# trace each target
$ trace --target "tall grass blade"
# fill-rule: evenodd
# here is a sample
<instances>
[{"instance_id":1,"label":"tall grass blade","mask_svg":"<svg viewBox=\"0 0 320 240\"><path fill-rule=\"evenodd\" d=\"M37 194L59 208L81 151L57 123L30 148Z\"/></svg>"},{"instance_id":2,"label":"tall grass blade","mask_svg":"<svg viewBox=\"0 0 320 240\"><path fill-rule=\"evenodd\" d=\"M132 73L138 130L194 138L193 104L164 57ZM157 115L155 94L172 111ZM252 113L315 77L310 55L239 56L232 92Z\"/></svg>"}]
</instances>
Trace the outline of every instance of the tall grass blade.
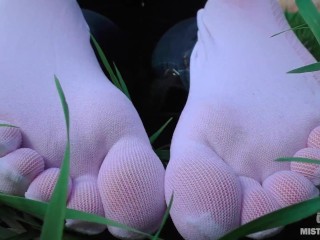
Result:
<instances>
[{"instance_id":1,"label":"tall grass blade","mask_svg":"<svg viewBox=\"0 0 320 240\"><path fill-rule=\"evenodd\" d=\"M173 201L174 195L173 193L172 193L169 204L166 210L164 215L160 226L158 230L152 239L153 240L158 240L161 232L169 216Z\"/></svg>"},{"instance_id":2,"label":"tall grass blade","mask_svg":"<svg viewBox=\"0 0 320 240\"><path fill-rule=\"evenodd\" d=\"M311 0L295 0L296 4L299 10L299 12L313 33L319 44L320 44L320 15L316 7Z\"/></svg>"},{"instance_id":3,"label":"tall grass blade","mask_svg":"<svg viewBox=\"0 0 320 240\"><path fill-rule=\"evenodd\" d=\"M67 212L67 218L70 219L76 219L91 222L102 224L106 225L120 228L125 230L134 232L143 236L147 238L152 239L153 237L152 235L145 233L117 222L103 217L78 211L72 209L68 209Z\"/></svg>"},{"instance_id":4,"label":"tall grass blade","mask_svg":"<svg viewBox=\"0 0 320 240\"><path fill-rule=\"evenodd\" d=\"M0 127L6 127L19 128L15 126L14 125L6 124L0 124Z\"/></svg>"},{"instance_id":5,"label":"tall grass blade","mask_svg":"<svg viewBox=\"0 0 320 240\"><path fill-rule=\"evenodd\" d=\"M56 87L58 91L63 108L65 118L67 134L67 143L64 158L63 160L59 177L50 201L48 205L40 238L44 240L57 240L61 239L63 235L65 214L66 212L67 192L68 188L68 180L70 164L70 147L69 126L70 126L68 105L67 104L62 88L58 79L55 75L54 75Z\"/></svg>"},{"instance_id":6,"label":"tall grass blade","mask_svg":"<svg viewBox=\"0 0 320 240\"><path fill-rule=\"evenodd\" d=\"M170 151L166 149L156 149L155 152L160 159L160 160L168 162L166 161L169 161L170 157Z\"/></svg>"},{"instance_id":7,"label":"tall grass blade","mask_svg":"<svg viewBox=\"0 0 320 240\"><path fill-rule=\"evenodd\" d=\"M127 87L119 70L114 62L113 63L114 67L116 72L117 78L120 84L121 88L121 89L126 96L131 100L131 98Z\"/></svg>"},{"instance_id":8,"label":"tall grass blade","mask_svg":"<svg viewBox=\"0 0 320 240\"><path fill-rule=\"evenodd\" d=\"M301 25L285 30L275 34L270 37L271 38L279 35L289 31L293 31L301 29L305 29L309 28L307 26L307 24L301 24Z\"/></svg>"},{"instance_id":9,"label":"tall grass blade","mask_svg":"<svg viewBox=\"0 0 320 240\"><path fill-rule=\"evenodd\" d=\"M98 52L98 54L105 68L109 74L112 82L113 82L115 86L119 88L121 91L121 86L118 79L117 78L106 57L97 41L92 34L90 34L91 36L92 41L94 45Z\"/></svg>"},{"instance_id":10,"label":"tall grass blade","mask_svg":"<svg viewBox=\"0 0 320 240\"><path fill-rule=\"evenodd\" d=\"M6 205L14 208L23 212L27 213L40 219L44 219L45 213L46 215L46 210L49 204L44 202L34 201L35 200L26 199L22 197L13 196L0 193L0 202ZM107 225L121 228L125 230L134 232L142 235L151 240L153 236L149 234L140 231L132 228L125 225L109 219L99 216L67 208L65 217L68 219L75 219Z\"/></svg>"},{"instance_id":11,"label":"tall grass blade","mask_svg":"<svg viewBox=\"0 0 320 240\"><path fill-rule=\"evenodd\" d=\"M316 164L320 164L320 160L313 159L303 158L295 157L291 157L293 158L280 158L276 159L276 161L283 162L300 162L307 163Z\"/></svg>"},{"instance_id":12,"label":"tall grass blade","mask_svg":"<svg viewBox=\"0 0 320 240\"><path fill-rule=\"evenodd\" d=\"M295 0L296 4L299 10L299 13L310 29L319 45L320 43L320 15L316 7L311 0ZM318 62L308 65L289 71L288 73L302 73L318 71L320 70L320 63Z\"/></svg>"},{"instance_id":13,"label":"tall grass blade","mask_svg":"<svg viewBox=\"0 0 320 240\"><path fill-rule=\"evenodd\" d=\"M320 46L317 41L313 33L308 26L307 28L295 29L294 33L309 52L315 57L317 61L320 61ZM285 12L285 16L291 28L294 28L298 26L306 23L299 12L293 13Z\"/></svg>"},{"instance_id":14,"label":"tall grass blade","mask_svg":"<svg viewBox=\"0 0 320 240\"><path fill-rule=\"evenodd\" d=\"M158 138L165 129L170 122L171 122L173 118L171 117L163 126L152 135L149 139L151 144L153 144Z\"/></svg>"},{"instance_id":15,"label":"tall grass blade","mask_svg":"<svg viewBox=\"0 0 320 240\"><path fill-rule=\"evenodd\" d=\"M37 218L43 220L46 213L46 211L48 203L41 202L32 200L30 199L26 199L22 197L8 195L1 193L0 194L0 202L15 209L29 214L36 217Z\"/></svg>"},{"instance_id":16,"label":"tall grass blade","mask_svg":"<svg viewBox=\"0 0 320 240\"><path fill-rule=\"evenodd\" d=\"M312 72L319 71L320 69L320 62L318 62L308 65L295 69L292 70L286 73L301 73Z\"/></svg>"},{"instance_id":17,"label":"tall grass blade","mask_svg":"<svg viewBox=\"0 0 320 240\"><path fill-rule=\"evenodd\" d=\"M265 230L287 225L301 220L310 216L320 211L320 197L318 197L313 199L296 204L276 211L261 217L242 226L232 231L219 239L221 240L235 240L253 233Z\"/></svg>"}]
</instances>

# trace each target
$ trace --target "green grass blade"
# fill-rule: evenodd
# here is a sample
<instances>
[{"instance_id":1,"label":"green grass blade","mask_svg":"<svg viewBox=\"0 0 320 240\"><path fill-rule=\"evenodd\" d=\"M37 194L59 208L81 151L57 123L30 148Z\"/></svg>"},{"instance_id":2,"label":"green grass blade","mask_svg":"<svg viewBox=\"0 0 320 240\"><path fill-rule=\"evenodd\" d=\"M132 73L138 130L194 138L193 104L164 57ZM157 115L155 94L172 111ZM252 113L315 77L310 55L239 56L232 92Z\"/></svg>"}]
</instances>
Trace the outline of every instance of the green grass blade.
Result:
<instances>
[{"instance_id":1,"label":"green grass blade","mask_svg":"<svg viewBox=\"0 0 320 240\"><path fill-rule=\"evenodd\" d=\"M311 0L295 0L296 4L299 10L299 12L313 33L319 44L320 44L320 15L316 7Z\"/></svg>"},{"instance_id":2,"label":"green grass blade","mask_svg":"<svg viewBox=\"0 0 320 240\"><path fill-rule=\"evenodd\" d=\"M54 190L46 212L43 225L40 239L47 240L57 240L61 239L63 235L65 214L66 210L67 195L68 187L68 180L70 164L70 149L69 126L69 112L67 103L61 86L56 76L54 76L56 85L60 98L63 108L65 118L67 134L67 143L64 158L62 164L61 169L57 183Z\"/></svg>"},{"instance_id":3,"label":"green grass blade","mask_svg":"<svg viewBox=\"0 0 320 240\"><path fill-rule=\"evenodd\" d=\"M305 29L309 28L307 26L307 24L301 24L301 25L285 30L275 34L270 37L271 38L279 35L289 31L293 31L301 29Z\"/></svg>"},{"instance_id":4,"label":"green grass blade","mask_svg":"<svg viewBox=\"0 0 320 240\"><path fill-rule=\"evenodd\" d=\"M286 73L301 73L312 72L319 71L320 69L320 62L318 62L308 65L292 70Z\"/></svg>"},{"instance_id":5,"label":"green grass blade","mask_svg":"<svg viewBox=\"0 0 320 240\"><path fill-rule=\"evenodd\" d=\"M172 193L169 204L164 215L160 226L158 230L152 239L153 240L158 240L161 232L169 216L173 201L174 195L173 193Z\"/></svg>"},{"instance_id":6,"label":"green grass blade","mask_svg":"<svg viewBox=\"0 0 320 240\"><path fill-rule=\"evenodd\" d=\"M266 215L248 223L232 231L219 239L222 240L232 240L240 238L248 235L249 234L269 229L287 225L301 220L310 216L320 211L320 197L318 197L313 199L296 204L279 210Z\"/></svg>"},{"instance_id":7,"label":"green grass blade","mask_svg":"<svg viewBox=\"0 0 320 240\"><path fill-rule=\"evenodd\" d=\"M116 72L117 78L120 84L122 92L131 100L131 98L127 87L119 70L114 62L113 63L114 67Z\"/></svg>"},{"instance_id":8,"label":"green grass blade","mask_svg":"<svg viewBox=\"0 0 320 240\"><path fill-rule=\"evenodd\" d=\"M117 222L103 217L87 213L78 211L72 209L68 209L67 216L68 219L76 219L91 222L102 224L106 225L120 228L125 230L134 232L138 234L140 234L150 239L154 238L153 237L152 235L145 233Z\"/></svg>"},{"instance_id":9,"label":"green grass blade","mask_svg":"<svg viewBox=\"0 0 320 240\"><path fill-rule=\"evenodd\" d=\"M48 203L36 201L28 199L21 197L13 196L0 193L0 202L6 205L21 211L27 213L40 219L44 219ZM125 225L109 219L99 216L67 208L66 211L66 215L65 215L67 219L75 219L102 224L110 226L118 227L128 231L132 231L142 235L151 240L153 236L151 235L132 228Z\"/></svg>"},{"instance_id":10,"label":"green grass blade","mask_svg":"<svg viewBox=\"0 0 320 240\"><path fill-rule=\"evenodd\" d=\"M171 117L163 126L152 135L149 139L151 144L153 144L158 138L165 129L170 122L171 122L173 118Z\"/></svg>"},{"instance_id":11,"label":"green grass blade","mask_svg":"<svg viewBox=\"0 0 320 240\"><path fill-rule=\"evenodd\" d=\"M60 83L57 77L55 76L54 76L56 87L59 95L63 110L65 119L66 126L67 140L67 145L69 142L69 131L70 121L68 105Z\"/></svg>"},{"instance_id":12,"label":"green grass blade","mask_svg":"<svg viewBox=\"0 0 320 240\"><path fill-rule=\"evenodd\" d=\"M99 56L105 68L109 74L112 82L113 82L113 84L121 90L121 86L118 79L117 78L106 57L103 51L98 43L92 34L91 33L91 38L94 45L97 50Z\"/></svg>"},{"instance_id":13,"label":"green grass blade","mask_svg":"<svg viewBox=\"0 0 320 240\"><path fill-rule=\"evenodd\" d=\"M300 41L305 47L317 60L318 61L320 61L320 46L317 41L313 33L310 29L309 27L307 28L296 29L294 32ZM291 28L294 28L298 26L306 23L299 12L294 13L290 13L286 12L285 16Z\"/></svg>"},{"instance_id":14,"label":"green grass blade","mask_svg":"<svg viewBox=\"0 0 320 240\"><path fill-rule=\"evenodd\" d=\"M22 197L13 196L0 193L0 202L15 209L29 214L43 220L45 215L48 203L40 202L28 199L26 199Z\"/></svg>"},{"instance_id":15,"label":"green grass blade","mask_svg":"<svg viewBox=\"0 0 320 240\"><path fill-rule=\"evenodd\" d=\"M8 206L2 205L0 209L0 221L4 222L7 225L16 232L21 232L21 233L26 231L26 228L22 225L25 224L29 227L39 230L41 229L41 226L38 220L37 220L28 214L24 213L23 213L21 217L21 212L15 210Z\"/></svg>"},{"instance_id":16,"label":"green grass blade","mask_svg":"<svg viewBox=\"0 0 320 240\"><path fill-rule=\"evenodd\" d=\"M320 160L305 158L293 157L291 158L280 158L276 159L276 161L283 162L300 162L307 163L316 164L320 164Z\"/></svg>"},{"instance_id":17,"label":"green grass blade","mask_svg":"<svg viewBox=\"0 0 320 240\"><path fill-rule=\"evenodd\" d=\"M0 124L0 127L6 127L19 128L15 126L14 125L6 124Z\"/></svg>"}]
</instances>

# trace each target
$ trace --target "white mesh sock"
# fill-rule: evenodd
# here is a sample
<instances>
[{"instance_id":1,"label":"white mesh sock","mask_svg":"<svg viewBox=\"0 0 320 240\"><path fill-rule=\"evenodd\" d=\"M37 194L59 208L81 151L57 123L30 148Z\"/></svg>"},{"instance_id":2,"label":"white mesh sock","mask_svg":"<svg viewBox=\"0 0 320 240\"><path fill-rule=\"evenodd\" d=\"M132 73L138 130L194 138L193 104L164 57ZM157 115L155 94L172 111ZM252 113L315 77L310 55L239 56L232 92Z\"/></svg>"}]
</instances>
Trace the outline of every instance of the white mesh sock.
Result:
<instances>
[{"instance_id":1,"label":"white mesh sock","mask_svg":"<svg viewBox=\"0 0 320 240\"><path fill-rule=\"evenodd\" d=\"M171 158L166 172L165 189L167 203L173 191L175 196L171 213L174 224L185 239L217 239L232 229L277 209L312 198L320 194L314 184L319 183L319 168L310 164L291 164L287 162L279 162L273 161L280 157L291 157L296 154L320 159L320 131L315 129L308 139L310 132L320 125L320 82L317 74L285 74L290 70L316 61L299 41L291 31L275 37L269 38L274 34L290 28L283 15L281 8L276 1L232 0L209 0L204 8L198 12L198 40L192 53L190 69L191 73L190 91L186 105L180 118L171 144ZM259 239L276 233L281 229L277 228L250 235ZM310 145L311 150L302 150Z\"/></svg>"},{"instance_id":2,"label":"white mesh sock","mask_svg":"<svg viewBox=\"0 0 320 240\"><path fill-rule=\"evenodd\" d=\"M165 209L164 188L164 168L152 149L140 119L131 102L116 88L106 78L100 68L90 44L89 29L75 0L1 0L0 5L0 50L1 54L0 63L1 80L0 97L0 123L10 123L20 128L0 128L0 152L1 178L0 191L11 194L24 195L29 198L45 201L49 200L58 175L60 165L63 158L66 142L66 132L63 112L54 81L54 74L59 78L70 109L71 166L68 207L104 216L147 232L155 231L160 224ZM81 222L67 220L67 226L79 231L87 233L101 232L105 227ZM111 229L116 236L128 238L137 238L142 237L117 229Z\"/></svg>"}]
</instances>

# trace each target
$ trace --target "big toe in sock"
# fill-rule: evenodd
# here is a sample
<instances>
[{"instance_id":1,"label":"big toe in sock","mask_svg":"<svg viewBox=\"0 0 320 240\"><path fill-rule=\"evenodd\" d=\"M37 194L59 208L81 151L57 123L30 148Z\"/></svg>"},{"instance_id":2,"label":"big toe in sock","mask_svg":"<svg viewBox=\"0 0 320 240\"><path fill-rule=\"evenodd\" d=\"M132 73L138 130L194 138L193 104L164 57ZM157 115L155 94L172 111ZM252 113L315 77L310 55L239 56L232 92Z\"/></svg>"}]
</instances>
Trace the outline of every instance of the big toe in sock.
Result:
<instances>
[{"instance_id":1,"label":"big toe in sock","mask_svg":"<svg viewBox=\"0 0 320 240\"><path fill-rule=\"evenodd\" d=\"M165 183L165 192L167 203L173 192L175 196L171 212L171 216L176 227L185 239L216 239L239 226L278 209L318 196L319 192L314 184L319 184L320 168L314 164L279 162L273 161L280 157L306 157L319 159L320 119L320 84L318 75L314 74L292 75L286 74L289 70L316 62L291 31L270 39L274 34L289 28L280 7L276 1L235 1L209 0L204 9L200 10L197 17L198 29L198 40L192 53L190 69L191 73L190 91L186 105L180 118L172 140L170 161L167 168ZM250 237L261 239L275 234L282 229L276 228L252 234Z\"/></svg>"},{"instance_id":2,"label":"big toe in sock","mask_svg":"<svg viewBox=\"0 0 320 240\"><path fill-rule=\"evenodd\" d=\"M165 209L164 186L164 168L152 149L141 121L131 102L103 75L90 44L89 29L75 0L5 0L0 3L0 28L3 36L0 40L0 50L1 54L0 67L1 76L0 101L0 123L20 127L16 128L9 126L0 128L0 191L43 201L49 201L58 177L66 143L66 132L62 108L54 82L54 74L58 77L66 96L70 111L70 120L71 162L68 197L68 207L107 217L147 232L155 231L159 226ZM87 233L99 233L106 227L67 219L67 226L79 231ZM128 232L110 229L115 235L124 238L137 238L141 237Z\"/></svg>"}]
</instances>

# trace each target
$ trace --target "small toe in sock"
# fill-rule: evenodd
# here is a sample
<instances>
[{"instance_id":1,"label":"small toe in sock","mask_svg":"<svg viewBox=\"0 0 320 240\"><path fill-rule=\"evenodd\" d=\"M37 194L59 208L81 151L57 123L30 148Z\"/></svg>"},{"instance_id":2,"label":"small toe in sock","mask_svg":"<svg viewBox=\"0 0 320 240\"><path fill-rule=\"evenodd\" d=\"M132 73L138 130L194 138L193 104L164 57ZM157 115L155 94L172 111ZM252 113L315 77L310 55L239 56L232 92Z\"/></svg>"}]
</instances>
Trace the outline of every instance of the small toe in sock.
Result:
<instances>
[{"instance_id":1,"label":"small toe in sock","mask_svg":"<svg viewBox=\"0 0 320 240\"><path fill-rule=\"evenodd\" d=\"M60 169L56 168L49 168L43 172L38 176L32 182L29 187L27 193L26 191L25 196L26 198L40 201L47 202L50 200L60 173ZM70 178L69 177L68 190L68 197L71 190L72 183Z\"/></svg>"},{"instance_id":2,"label":"small toe in sock","mask_svg":"<svg viewBox=\"0 0 320 240\"><path fill-rule=\"evenodd\" d=\"M0 127L0 157L2 157L15 150L21 145L22 138L21 133L19 128L11 127ZM9 123L2 121L0 121L1 124L9 124Z\"/></svg>"},{"instance_id":3,"label":"small toe in sock","mask_svg":"<svg viewBox=\"0 0 320 240\"><path fill-rule=\"evenodd\" d=\"M213 151L205 145L200 144L194 145L189 144L185 146L181 145L173 153L166 171L166 180L165 182L167 203L170 198L173 191L174 193L174 199L170 214L173 221L180 234L186 239L197 239L201 240L210 239L218 239L226 233L240 225L241 199L241 186L238 178L229 166Z\"/></svg>"},{"instance_id":4,"label":"small toe in sock","mask_svg":"<svg viewBox=\"0 0 320 240\"><path fill-rule=\"evenodd\" d=\"M281 171L277 172L265 179L262 185L264 189L266 189L275 199L281 207L285 207L294 204L313 198L319 195L319 190L315 187L313 183L302 175L298 173L291 171Z\"/></svg>"},{"instance_id":5,"label":"small toe in sock","mask_svg":"<svg viewBox=\"0 0 320 240\"><path fill-rule=\"evenodd\" d=\"M251 178L245 177L240 177L241 184L243 189L243 196L242 209L241 224L245 224L262 216L274 211L278 210L280 207L278 203L263 189L260 183L255 180ZM272 236L280 232L282 229L280 226L279 228L275 228L255 233L249 235L249 237L256 239L261 239Z\"/></svg>"},{"instance_id":6,"label":"small toe in sock","mask_svg":"<svg viewBox=\"0 0 320 240\"><path fill-rule=\"evenodd\" d=\"M100 169L98 180L98 186L102 201L106 217L142 231L150 233L156 231L160 224L165 211L164 184L164 170L163 166L153 151L150 145L139 138L127 137L120 140L113 146L107 155ZM114 227L108 227L109 231L118 238L129 239L142 239L144 237L135 233Z\"/></svg>"},{"instance_id":7,"label":"small toe in sock","mask_svg":"<svg viewBox=\"0 0 320 240\"><path fill-rule=\"evenodd\" d=\"M44 160L39 154L32 150L27 148L22 148L8 154L0 159L0 191L9 194L23 196L33 179L44 170Z\"/></svg>"},{"instance_id":8,"label":"small toe in sock","mask_svg":"<svg viewBox=\"0 0 320 240\"><path fill-rule=\"evenodd\" d=\"M315 164L300 162L291 162L291 170L297 172L301 174L307 178L314 184L316 185L316 186L320 184L320 166L319 164ZM294 156L295 157L307 158L317 160L320 162L320 149L318 148L304 148L297 152Z\"/></svg>"},{"instance_id":9,"label":"small toe in sock","mask_svg":"<svg viewBox=\"0 0 320 240\"><path fill-rule=\"evenodd\" d=\"M87 176L83 176L73 179L73 184L72 191L69 198L68 208L69 208L97 215L104 216L104 212L100 196L97 185L97 178L92 176L88 175ZM96 234L100 233L106 229L106 225L102 225L78 220L68 219L66 222L66 226L76 231L91 235L92 234Z\"/></svg>"},{"instance_id":10,"label":"small toe in sock","mask_svg":"<svg viewBox=\"0 0 320 240\"><path fill-rule=\"evenodd\" d=\"M317 127L311 131L311 132L308 138L307 146L313 148L320 148L320 126Z\"/></svg>"}]
</instances>

